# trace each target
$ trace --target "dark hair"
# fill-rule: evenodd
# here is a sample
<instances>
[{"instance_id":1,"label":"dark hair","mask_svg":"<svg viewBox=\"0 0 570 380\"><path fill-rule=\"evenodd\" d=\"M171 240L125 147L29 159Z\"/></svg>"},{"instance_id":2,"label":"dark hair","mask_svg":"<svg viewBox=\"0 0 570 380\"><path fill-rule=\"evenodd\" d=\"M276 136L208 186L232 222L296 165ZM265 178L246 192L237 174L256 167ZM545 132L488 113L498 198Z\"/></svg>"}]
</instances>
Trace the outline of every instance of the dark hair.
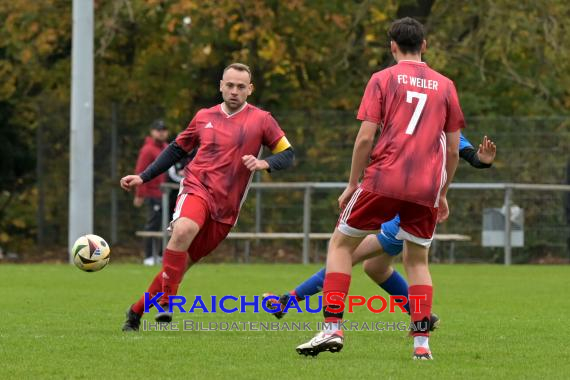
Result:
<instances>
[{"instance_id":1,"label":"dark hair","mask_svg":"<svg viewBox=\"0 0 570 380\"><path fill-rule=\"evenodd\" d=\"M389 30L388 35L392 41L396 43L403 54L411 53L419 53L421 50L422 44L425 37L425 31L423 25L416 20L409 17L396 20L392 23Z\"/></svg>"},{"instance_id":2,"label":"dark hair","mask_svg":"<svg viewBox=\"0 0 570 380\"><path fill-rule=\"evenodd\" d=\"M153 122L151 125L151 129L160 130L165 130L167 129L166 125L163 120L159 119L158 119L154 121Z\"/></svg>"},{"instance_id":3,"label":"dark hair","mask_svg":"<svg viewBox=\"0 0 570 380\"><path fill-rule=\"evenodd\" d=\"M251 81L252 77L251 69L248 66L242 63L232 63L225 68L223 72L224 73L230 69L233 69L239 71L244 71L248 73Z\"/></svg>"}]
</instances>

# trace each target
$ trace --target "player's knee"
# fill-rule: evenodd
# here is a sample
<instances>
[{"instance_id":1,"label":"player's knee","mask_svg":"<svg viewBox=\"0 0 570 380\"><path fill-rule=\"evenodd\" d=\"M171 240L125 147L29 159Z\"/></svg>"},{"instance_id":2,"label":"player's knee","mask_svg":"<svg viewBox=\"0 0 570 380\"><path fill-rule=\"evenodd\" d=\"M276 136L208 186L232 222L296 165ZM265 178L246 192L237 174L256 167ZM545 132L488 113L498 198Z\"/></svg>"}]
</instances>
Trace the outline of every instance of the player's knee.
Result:
<instances>
[{"instance_id":1,"label":"player's knee","mask_svg":"<svg viewBox=\"0 0 570 380\"><path fill-rule=\"evenodd\" d=\"M176 221L173 226L173 232L170 241L172 244L178 247L183 246L189 246L194 237L198 234L199 230L199 226L194 222L189 219L183 218Z\"/></svg>"},{"instance_id":2,"label":"player's knee","mask_svg":"<svg viewBox=\"0 0 570 380\"><path fill-rule=\"evenodd\" d=\"M373 273L373 269L374 267L370 260L365 260L363 263L363 268L366 274L367 274L370 278Z\"/></svg>"},{"instance_id":3,"label":"player's knee","mask_svg":"<svg viewBox=\"0 0 570 380\"><path fill-rule=\"evenodd\" d=\"M404 255L403 259L403 263L405 267L414 267L427 266L428 264L428 260L427 253L423 254L424 253L417 253L411 254L409 253Z\"/></svg>"},{"instance_id":4,"label":"player's knee","mask_svg":"<svg viewBox=\"0 0 570 380\"><path fill-rule=\"evenodd\" d=\"M363 264L364 271L371 279L377 283L384 282L391 274L392 269L390 265L383 266L376 263L372 260L366 260Z\"/></svg>"}]
</instances>

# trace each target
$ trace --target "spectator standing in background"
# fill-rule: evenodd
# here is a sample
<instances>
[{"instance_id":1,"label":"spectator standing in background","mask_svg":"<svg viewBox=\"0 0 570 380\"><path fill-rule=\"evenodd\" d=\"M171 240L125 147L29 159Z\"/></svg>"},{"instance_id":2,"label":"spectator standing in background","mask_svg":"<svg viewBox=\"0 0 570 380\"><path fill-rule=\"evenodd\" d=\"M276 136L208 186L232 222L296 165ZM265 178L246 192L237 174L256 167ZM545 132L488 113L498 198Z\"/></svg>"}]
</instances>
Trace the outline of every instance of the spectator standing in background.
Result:
<instances>
[{"instance_id":1,"label":"spectator standing in background","mask_svg":"<svg viewBox=\"0 0 570 380\"><path fill-rule=\"evenodd\" d=\"M144 231L161 231L161 226L162 208L161 197L162 195L160 185L166 181L166 174L162 174L150 181L138 187L136 191L133 203L135 207L140 207L145 203L147 210L147 215ZM162 120L156 120L151 124L150 133L146 138L144 144L140 149L136 165L135 172L140 173L144 171L158 156L167 146L168 132L166 125ZM143 263L146 265L154 265L153 246L155 238L145 238L145 257Z\"/></svg>"}]
</instances>

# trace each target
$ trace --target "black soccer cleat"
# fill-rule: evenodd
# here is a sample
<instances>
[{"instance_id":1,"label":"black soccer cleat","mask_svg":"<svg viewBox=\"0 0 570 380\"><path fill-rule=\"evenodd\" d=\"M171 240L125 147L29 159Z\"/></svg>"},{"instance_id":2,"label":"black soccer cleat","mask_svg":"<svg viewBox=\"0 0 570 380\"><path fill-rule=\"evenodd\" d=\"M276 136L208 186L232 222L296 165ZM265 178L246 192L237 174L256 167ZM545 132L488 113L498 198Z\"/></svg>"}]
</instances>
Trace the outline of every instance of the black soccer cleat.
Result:
<instances>
[{"instance_id":1,"label":"black soccer cleat","mask_svg":"<svg viewBox=\"0 0 570 380\"><path fill-rule=\"evenodd\" d=\"M435 329L439 328L440 323L440 319L435 313L431 313L430 318L430 323L429 330L432 331L437 330Z\"/></svg>"},{"instance_id":2,"label":"black soccer cleat","mask_svg":"<svg viewBox=\"0 0 570 380\"><path fill-rule=\"evenodd\" d=\"M172 322L173 317L173 313L172 312L168 312L169 307L168 303L160 306L166 311L160 312L159 310L155 316L155 321L161 323L168 323Z\"/></svg>"},{"instance_id":3,"label":"black soccer cleat","mask_svg":"<svg viewBox=\"0 0 570 380\"><path fill-rule=\"evenodd\" d=\"M127 332L131 331L138 332L140 327L141 319L142 316L137 314L132 310L132 306L131 306L126 313L126 318L127 318L122 328L122 331Z\"/></svg>"},{"instance_id":4,"label":"black soccer cleat","mask_svg":"<svg viewBox=\"0 0 570 380\"><path fill-rule=\"evenodd\" d=\"M429 331L432 332L440 327L440 318L435 313L431 313L429 321ZM414 329L411 325L410 327L409 333L409 337L413 337Z\"/></svg>"},{"instance_id":5,"label":"black soccer cleat","mask_svg":"<svg viewBox=\"0 0 570 380\"><path fill-rule=\"evenodd\" d=\"M284 312L284 309L287 304L288 301L291 296L287 294L283 294L285 295L280 296L278 301L271 299L266 301L266 307L270 309L277 307L281 308L276 312L271 314L273 314L277 319L281 319L284 315L285 317L286 312ZM264 299L270 296L275 296L275 294L271 293L264 293L262 296Z\"/></svg>"}]
</instances>

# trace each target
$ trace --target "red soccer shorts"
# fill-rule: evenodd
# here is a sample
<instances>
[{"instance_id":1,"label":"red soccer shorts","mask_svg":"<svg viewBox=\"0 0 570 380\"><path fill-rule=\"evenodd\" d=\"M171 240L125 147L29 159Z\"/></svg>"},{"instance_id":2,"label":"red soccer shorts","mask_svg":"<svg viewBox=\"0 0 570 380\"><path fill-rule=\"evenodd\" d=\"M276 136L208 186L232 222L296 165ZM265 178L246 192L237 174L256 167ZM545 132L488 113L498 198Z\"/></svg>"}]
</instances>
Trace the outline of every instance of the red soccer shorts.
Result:
<instances>
[{"instance_id":1,"label":"red soccer shorts","mask_svg":"<svg viewBox=\"0 0 570 380\"><path fill-rule=\"evenodd\" d=\"M429 248L434 233L437 220L437 208L432 208L411 202L401 200L383 196L358 188L339 217L337 227L343 234L354 237L361 237L378 231L383 223L392 219L399 213L400 219L400 230L396 237L402 240L407 240Z\"/></svg>"},{"instance_id":2,"label":"red soccer shorts","mask_svg":"<svg viewBox=\"0 0 570 380\"><path fill-rule=\"evenodd\" d=\"M173 216L172 224L178 219L182 217L190 219L199 225L200 229L198 233L192 242L188 250L188 254L193 262L196 262L209 254L226 238L232 227L231 225L218 222L211 219L208 206L205 200L192 194L181 194L178 197Z\"/></svg>"}]
</instances>

